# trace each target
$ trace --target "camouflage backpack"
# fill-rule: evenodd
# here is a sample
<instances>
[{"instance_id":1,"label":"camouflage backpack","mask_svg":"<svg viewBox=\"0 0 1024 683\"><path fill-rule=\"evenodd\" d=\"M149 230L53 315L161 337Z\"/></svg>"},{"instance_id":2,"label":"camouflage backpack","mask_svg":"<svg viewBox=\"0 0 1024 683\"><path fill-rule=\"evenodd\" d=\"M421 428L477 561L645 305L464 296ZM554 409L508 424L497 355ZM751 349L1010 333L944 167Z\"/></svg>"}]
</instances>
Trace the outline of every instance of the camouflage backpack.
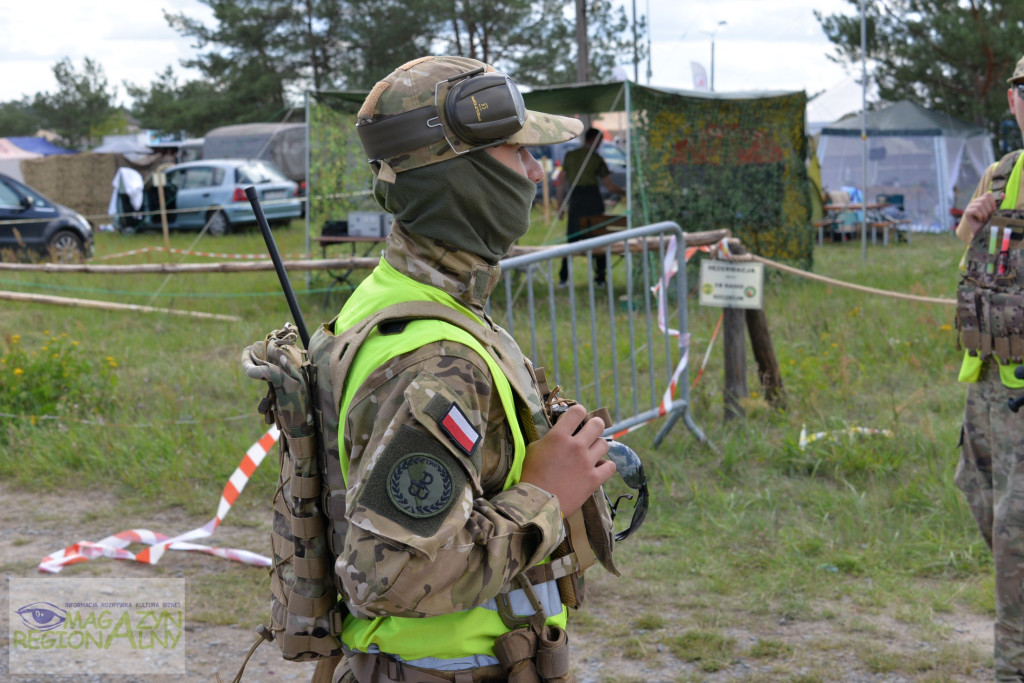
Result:
<instances>
[{"instance_id":1,"label":"camouflage backpack","mask_svg":"<svg viewBox=\"0 0 1024 683\"><path fill-rule=\"evenodd\" d=\"M1024 256L1024 211L997 209L987 224L975 233L965 253L961 266L961 278L957 290L956 328L958 349L962 348L983 359L994 356L1002 363L1021 363L1024 358ZM990 190L997 194L1003 191L1021 150L1002 157L994 171Z\"/></svg>"},{"instance_id":2,"label":"camouflage backpack","mask_svg":"<svg viewBox=\"0 0 1024 683\"><path fill-rule=\"evenodd\" d=\"M271 582L271 626L259 626L259 636L250 653L264 640L276 640L285 660L307 661L341 654L340 635L346 610L339 598L344 593L333 566L345 540L345 485L340 466L338 445L339 409L344 380L361 343L379 323L420 319L442 320L463 329L484 343L479 325L440 302L401 302L383 309L339 335L334 335L334 320L320 326L311 337L308 352L297 346L297 330L291 323L244 349L240 360L248 376L268 383L268 393L257 408L268 424L276 424L281 433L278 443L279 479L274 499Z\"/></svg>"}]
</instances>

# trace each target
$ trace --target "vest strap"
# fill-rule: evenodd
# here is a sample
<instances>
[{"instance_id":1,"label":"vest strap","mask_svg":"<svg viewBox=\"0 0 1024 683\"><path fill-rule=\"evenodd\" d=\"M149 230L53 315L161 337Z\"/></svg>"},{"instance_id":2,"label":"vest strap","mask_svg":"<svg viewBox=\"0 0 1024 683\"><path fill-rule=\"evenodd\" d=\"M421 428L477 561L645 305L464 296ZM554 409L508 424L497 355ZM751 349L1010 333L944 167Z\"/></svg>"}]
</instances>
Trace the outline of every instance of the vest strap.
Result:
<instances>
[{"instance_id":1,"label":"vest strap","mask_svg":"<svg viewBox=\"0 0 1024 683\"><path fill-rule=\"evenodd\" d=\"M391 681L406 683L494 683L507 680L500 665L494 665L458 671L448 671L415 667L380 653L367 653L352 651L343 646L347 661L358 683L384 683Z\"/></svg>"},{"instance_id":2,"label":"vest strap","mask_svg":"<svg viewBox=\"0 0 1024 683\"><path fill-rule=\"evenodd\" d=\"M294 537L306 539L316 538L323 534L324 528L324 518L320 515L309 517L300 517L292 516L290 520L291 531Z\"/></svg>"},{"instance_id":3,"label":"vest strap","mask_svg":"<svg viewBox=\"0 0 1024 683\"><path fill-rule=\"evenodd\" d=\"M498 613L503 623L508 629L512 630L536 623L542 624L547 617L544 607L534 587L522 572L513 579L513 584L524 592L534 612L532 615L520 615L516 614L511 604L509 593L500 593L494 597Z\"/></svg>"},{"instance_id":4,"label":"vest strap","mask_svg":"<svg viewBox=\"0 0 1024 683\"><path fill-rule=\"evenodd\" d=\"M292 565L296 576L307 579L318 579L329 575L329 572L333 571L333 562L325 555L311 558L292 557Z\"/></svg>"},{"instance_id":5,"label":"vest strap","mask_svg":"<svg viewBox=\"0 0 1024 683\"><path fill-rule=\"evenodd\" d=\"M310 499L317 497L320 493L321 489L320 482L321 479L319 475L311 476L301 476L297 474L293 474L289 484L289 490L291 497L295 498Z\"/></svg>"}]
</instances>

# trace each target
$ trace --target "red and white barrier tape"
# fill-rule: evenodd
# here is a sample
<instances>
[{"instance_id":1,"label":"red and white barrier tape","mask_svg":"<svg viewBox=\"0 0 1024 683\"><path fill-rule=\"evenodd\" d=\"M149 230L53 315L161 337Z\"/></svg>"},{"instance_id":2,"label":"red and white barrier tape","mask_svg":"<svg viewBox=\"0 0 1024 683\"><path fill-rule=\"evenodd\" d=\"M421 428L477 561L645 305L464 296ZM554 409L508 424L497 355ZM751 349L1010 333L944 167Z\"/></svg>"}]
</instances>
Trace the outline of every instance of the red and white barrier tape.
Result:
<instances>
[{"instance_id":1,"label":"red and white barrier tape","mask_svg":"<svg viewBox=\"0 0 1024 683\"><path fill-rule=\"evenodd\" d=\"M175 254L224 259L249 260L265 260L270 258L270 254L262 253L255 253L243 254L203 252L158 246L140 248L93 258L94 261L106 260L150 252L167 252ZM283 255L283 258L299 259L308 258L304 254Z\"/></svg>"},{"instance_id":2,"label":"red and white barrier tape","mask_svg":"<svg viewBox=\"0 0 1024 683\"><path fill-rule=\"evenodd\" d=\"M95 257L91 260L95 261L99 261L118 258L126 256L141 254L156 251L163 251L165 247L145 247L143 248L135 249L122 252Z\"/></svg>"},{"instance_id":3,"label":"red and white barrier tape","mask_svg":"<svg viewBox=\"0 0 1024 683\"><path fill-rule=\"evenodd\" d=\"M691 384L691 390L694 388L701 377L709 360L714 344L722 325L724 318L724 313L720 315L711 337L701 365L696 376Z\"/></svg>"},{"instance_id":4,"label":"red and white barrier tape","mask_svg":"<svg viewBox=\"0 0 1024 683\"><path fill-rule=\"evenodd\" d=\"M202 252L172 248L168 251L175 254L179 254L214 258L248 260L262 260L269 259L270 255L266 253L254 253L246 254L224 253ZM296 259L306 258L307 255L293 255L282 255L282 258Z\"/></svg>"},{"instance_id":5,"label":"red and white barrier tape","mask_svg":"<svg viewBox=\"0 0 1024 683\"><path fill-rule=\"evenodd\" d=\"M248 449L223 489L215 517L201 527L172 538L144 529L134 529L118 533L96 542L81 541L43 558L38 568L41 572L57 573L65 566L87 561L101 556L156 565L167 550L175 550L199 552L251 565L267 567L271 566L271 560L265 556L245 550L215 547L195 544L190 541L211 536L236 501L252 475L280 436L279 430L275 425ZM142 543L150 546L137 554L126 549L131 543Z\"/></svg>"},{"instance_id":6,"label":"red and white barrier tape","mask_svg":"<svg viewBox=\"0 0 1024 683\"><path fill-rule=\"evenodd\" d=\"M673 372L668 386L663 395L655 417L612 434L612 439L617 439L648 424L666 415L673 401L681 374L688 366L690 342L690 334L668 327L668 300L667 294L670 279L678 273L677 251L678 245L674 234L670 239L662 265L662 276L652 289L657 297L658 315L658 327L664 333L678 338L682 355ZM688 262L697 251L710 251L711 247L688 247L685 252L685 261Z\"/></svg>"}]
</instances>

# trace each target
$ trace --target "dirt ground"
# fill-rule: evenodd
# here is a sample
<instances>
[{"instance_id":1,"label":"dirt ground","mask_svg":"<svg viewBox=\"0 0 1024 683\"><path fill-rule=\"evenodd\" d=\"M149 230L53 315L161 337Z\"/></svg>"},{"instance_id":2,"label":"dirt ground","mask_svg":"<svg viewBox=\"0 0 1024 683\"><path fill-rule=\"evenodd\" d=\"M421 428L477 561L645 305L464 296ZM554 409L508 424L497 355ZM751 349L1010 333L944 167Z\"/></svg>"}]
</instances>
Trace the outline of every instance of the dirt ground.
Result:
<instances>
[{"instance_id":1,"label":"dirt ground","mask_svg":"<svg viewBox=\"0 0 1024 683\"><path fill-rule=\"evenodd\" d=\"M752 615L741 620L743 628L723 627L723 633L736 641L738 651L749 652L756 642L781 643L787 654L765 659L740 655L715 672L704 671L697 663L681 661L660 643L639 654L618 636L595 635L602 629L570 630L574 669L581 683L640 681L827 681L895 683L905 681L991 682L991 623L986 616L953 612L939 615L935 638L924 638L887 614L871 616L870 628L847 631L848 622L833 620L791 623L777 617ZM160 513L157 519L136 519L115 513L119 503L113 495L99 491L76 491L65 494L25 494L0 481L0 570L6 578L47 578L35 568L43 557L80 540L94 541L129 528L145 528L173 535L201 526L210 518L190 517L178 510ZM57 680L109 681L119 683L155 679L210 683L231 682L255 635L250 628L189 621L186 609L187 676L118 676L87 673ZM911 675L864 665L863 648L865 637L893 657L916 658L954 646L971 654L955 673ZM618 623L631 612L627 585L600 571L588 581L588 595L601 597L587 604L588 619ZM248 683L309 680L313 664L283 662L274 644L264 644L253 654L242 680ZM210 575L240 570L234 563L202 554L171 552L160 561L160 577L186 577L190 585ZM63 570L58 577L94 577L153 578L156 569L136 562L100 558ZM265 528L232 526L230 516L206 544L265 552L269 522ZM0 623L0 680L27 683L56 680L54 676L9 674L9 621L13 613L7 589L0 592L3 617ZM685 611L666 604L663 614L666 632L688 621ZM267 600L266 596L253 596L252 600ZM217 503L210 501L211 516Z\"/></svg>"}]
</instances>

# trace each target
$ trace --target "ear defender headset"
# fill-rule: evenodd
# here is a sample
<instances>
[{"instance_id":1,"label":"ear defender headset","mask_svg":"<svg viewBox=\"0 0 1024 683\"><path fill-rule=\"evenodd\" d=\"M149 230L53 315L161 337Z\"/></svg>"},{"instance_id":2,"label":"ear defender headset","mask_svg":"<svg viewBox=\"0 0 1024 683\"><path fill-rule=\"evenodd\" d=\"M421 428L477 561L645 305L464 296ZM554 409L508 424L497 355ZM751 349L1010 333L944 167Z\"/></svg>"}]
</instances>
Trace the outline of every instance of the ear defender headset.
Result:
<instances>
[{"instance_id":1,"label":"ear defender headset","mask_svg":"<svg viewBox=\"0 0 1024 683\"><path fill-rule=\"evenodd\" d=\"M400 154L446 140L455 153L461 154L501 144L524 127L526 120L526 110L522 96L515 84L507 75L499 72L484 72L483 66L436 83L434 104L392 116L382 120L357 126L362 145L371 162L390 158ZM438 106L442 87L447 87L447 95L444 99L444 117L448 130L442 122ZM470 147L460 151L459 143Z\"/></svg>"}]
</instances>

